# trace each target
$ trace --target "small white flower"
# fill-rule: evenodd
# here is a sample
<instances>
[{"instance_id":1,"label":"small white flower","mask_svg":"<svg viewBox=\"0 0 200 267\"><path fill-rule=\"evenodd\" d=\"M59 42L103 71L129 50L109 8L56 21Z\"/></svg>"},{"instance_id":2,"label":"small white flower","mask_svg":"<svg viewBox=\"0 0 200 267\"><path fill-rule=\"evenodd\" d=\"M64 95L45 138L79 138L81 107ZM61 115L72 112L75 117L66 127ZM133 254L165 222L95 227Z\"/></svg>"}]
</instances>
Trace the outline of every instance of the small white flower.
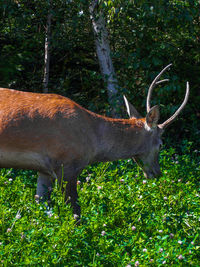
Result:
<instances>
[{"instance_id":1,"label":"small white flower","mask_svg":"<svg viewBox=\"0 0 200 267\"><path fill-rule=\"evenodd\" d=\"M143 252L147 252L147 249L145 248L144 247Z\"/></svg>"},{"instance_id":2,"label":"small white flower","mask_svg":"<svg viewBox=\"0 0 200 267\"><path fill-rule=\"evenodd\" d=\"M194 245L194 243L195 242L191 241L191 244Z\"/></svg>"},{"instance_id":3,"label":"small white flower","mask_svg":"<svg viewBox=\"0 0 200 267\"><path fill-rule=\"evenodd\" d=\"M100 256L100 255L97 251L96 256Z\"/></svg>"},{"instance_id":4,"label":"small white flower","mask_svg":"<svg viewBox=\"0 0 200 267\"><path fill-rule=\"evenodd\" d=\"M139 261L136 261L135 264L135 266L139 266Z\"/></svg>"},{"instance_id":5,"label":"small white flower","mask_svg":"<svg viewBox=\"0 0 200 267\"><path fill-rule=\"evenodd\" d=\"M77 185L80 185L81 183L82 182L78 180L77 183Z\"/></svg>"},{"instance_id":6,"label":"small white flower","mask_svg":"<svg viewBox=\"0 0 200 267\"><path fill-rule=\"evenodd\" d=\"M159 251L161 254L163 252L163 248L160 248Z\"/></svg>"},{"instance_id":7,"label":"small white flower","mask_svg":"<svg viewBox=\"0 0 200 267\"><path fill-rule=\"evenodd\" d=\"M163 261L162 264L166 264L166 261Z\"/></svg>"},{"instance_id":8,"label":"small white flower","mask_svg":"<svg viewBox=\"0 0 200 267\"><path fill-rule=\"evenodd\" d=\"M164 200L165 200L169 199L165 196L164 195Z\"/></svg>"},{"instance_id":9,"label":"small white flower","mask_svg":"<svg viewBox=\"0 0 200 267\"><path fill-rule=\"evenodd\" d=\"M9 178L10 183L12 181L14 180L11 178Z\"/></svg>"},{"instance_id":10,"label":"small white flower","mask_svg":"<svg viewBox=\"0 0 200 267\"><path fill-rule=\"evenodd\" d=\"M102 190L102 186L101 186L96 187L100 190L101 188Z\"/></svg>"},{"instance_id":11,"label":"small white flower","mask_svg":"<svg viewBox=\"0 0 200 267\"><path fill-rule=\"evenodd\" d=\"M153 262L155 260L151 259L150 258L150 262Z\"/></svg>"},{"instance_id":12,"label":"small white flower","mask_svg":"<svg viewBox=\"0 0 200 267\"><path fill-rule=\"evenodd\" d=\"M104 224L103 223L103 227L106 227L108 225Z\"/></svg>"},{"instance_id":13,"label":"small white flower","mask_svg":"<svg viewBox=\"0 0 200 267\"><path fill-rule=\"evenodd\" d=\"M147 180L143 180L143 182L141 183L146 184L147 182Z\"/></svg>"},{"instance_id":14,"label":"small white flower","mask_svg":"<svg viewBox=\"0 0 200 267\"><path fill-rule=\"evenodd\" d=\"M7 228L7 233L13 232L12 231L12 229L11 228Z\"/></svg>"},{"instance_id":15,"label":"small white flower","mask_svg":"<svg viewBox=\"0 0 200 267\"><path fill-rule=\"evenodd\" d=\"M52 210L48 210L50 211L46 211L46 215L47 214L49 218L53 216Z\"/></svg>"},{"instance_id":16,"label":"small white flower","mask_svg":"<svg viewBox=\"0 0 200 267\"><path fill-rule=\"evenodd\" d=\"M86 181L89 182L90 180L90 176L88 176L87 178L86 176Z\"/></svg>"},{"instance_id":17,"label":"small white flower","mask_svg":"<svg viewBox=\"0 0 200 267\"><path fill-rule=\"evenodd\" d=\"M137 229L135 228L137 227L133 226L131 228L133 231Z\"/></svg>"},{"instance_id":18,"label":"small white flower","mask_svg":"<svg viewBox=\"0 0 200 267\"><path fill-rule=\"evenodd\" d=\"M79 215L75 214L74 213L74 218L76 221L79 217Z\"/></svg>"},{"instance_id":19,"label":"small white flower","mask_svg":"<svg viewBox=\"0 0 200 267\"><path fill-rule=\"evenodd\" d=\"M183 179L178 179L178 182L181 182L182 180Z\"/></svg>"},{"instance_id":20,"label":"small white flower","mask_svg":"<svg viewBox=\"0 0 200 267\"><path fill-rule=\"evenodd\" d=\"M16 216L16 219L20 219L21 217L22 216L18 213Z\"/></svg>"},{"instance_id":21,"label":"small white flower","mask_svg":"<svg viewBox=\"0 0 200 267\"><path fill-rule=\"evenodd\" d=\"M103 230L101 233L102 236L105 236L106 234L105 230L104 232Z\"/></svg>"},{"instance_id":22,"label":"small white flower","mask_svg":"<svg viewBox=\"0 0 200 267\"><path fill-rule=\"evenodd\" d=\"M21 236L21 240L25 239L25 235L22 231Z\"/></svg>"},{"instance_id":23,"label":"small white flower","mask_svg":"<svg viewBox=\"0 0 200 267\"><path fill-rule=\"evenodd\" d=\"M159 233L162 233L164 231L162 230L158 230Z\"/></svg>"},{"instance_id":24,"label":"small white flower","mask_svg":"<svg viewBox=\"0 0 200 267\"><path fill-rule=\"evenodd\" d=\"M120 182L123 183L124 181L124 179L120 179Z\"/></svg>"},{"instance_id":25,"label":"small white flower","mask_svg":"<svg viewBox=\"0 0 200 267\"><path fill-rule=\"evenodd\" d=\"M0 245L4 244L2 243L4 242L0 242Z\"/></svg>"},{"instance_id":26,"label":"small white flower","mask_svg":"<svg viewBox=\"0 0 200 267\"><path fill-rule=\"evenodd\" d=\"M177 242L180 244L184 243L180 240Z\"/></svg>"},{"instance_id":27,"label":"small white flower","mask_svg":"<svg viewBox=\"0 0 200 267\"><path fill-rule=\"evenodd\" d=\"M182 260L183 258L182 254L181 256L180 254L178 257L179 260Z\"/></svg>"},{"instance_id":28,"label":"small white flower","mask_svg":"<svg viewBox=\"0 0 200 267\"><path fill-rule=\"evenodd\" d=\"M127 267L131 267L131 265L129 264L127 265L125 266Z\"/></svg>"}]
</instances>

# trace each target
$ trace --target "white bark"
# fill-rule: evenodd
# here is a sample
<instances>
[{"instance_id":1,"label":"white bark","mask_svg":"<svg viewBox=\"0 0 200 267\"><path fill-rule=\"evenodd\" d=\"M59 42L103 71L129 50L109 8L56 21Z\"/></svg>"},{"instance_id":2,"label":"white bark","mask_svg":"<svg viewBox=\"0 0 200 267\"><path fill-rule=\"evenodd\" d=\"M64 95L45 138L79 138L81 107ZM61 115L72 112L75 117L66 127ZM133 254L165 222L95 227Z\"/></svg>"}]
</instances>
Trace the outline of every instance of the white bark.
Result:
<instances>
[{"instance_id":1,"label":"white bark","mask_svg":"<svg viewBox=\"0 0 200 267\"><path fill-rule=\"evenodd\" d=\"M111 57L111 52L108 37L108 32L106 28L105 20L102 11L97 12L97 8L98 0L92 0L90 6L90 15L95 36L95 40L96 50L99 62L101 72L105 83L106 83L108 95L108 99L111 106L115 109L114 112L116 116L116 104L118 105L119 100L117 96L118 90L118 82L115 73L114 68Z\"/></svg>"},{"instance_id":2,"label":"white bark","mask_svg":"<svg viewBox=\"0 0 200 267\"><path fill-rule=\"evenodd\" d=\"M49 12L47 19L46 31L45 38L45 50L44 67L43 85L43 92L46 93L48 92L49 74L50 56L50 44L51 26L51 13Z\"/></svg>"}]
</instances>

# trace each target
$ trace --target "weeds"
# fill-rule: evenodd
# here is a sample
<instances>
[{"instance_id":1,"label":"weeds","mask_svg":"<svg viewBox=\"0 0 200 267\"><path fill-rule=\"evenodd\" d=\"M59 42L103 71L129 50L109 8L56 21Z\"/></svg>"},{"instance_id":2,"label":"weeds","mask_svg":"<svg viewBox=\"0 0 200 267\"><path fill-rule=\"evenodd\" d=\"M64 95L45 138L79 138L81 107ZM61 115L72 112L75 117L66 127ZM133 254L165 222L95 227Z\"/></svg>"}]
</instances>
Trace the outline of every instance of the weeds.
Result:
<instances>
[{"instance_id":1,"label":"weeds","mask_svg":"<svg viewBox=\"0 0 200 267\"><path fill-rule=\"evenodd\" d=\"M82 216L80 225L76 226L76 221L72 215L71 207L64 204L62 195L59 187L55 185L52 194L53 205L49 207L47 203L39 204L35 200L36 176L33 172L2 169L0 180L0 265L5 266L15 265L19 266L26 265L53 266L135 266L199 266L199 209L200 205L199 180L200 174L199 151L190 152L189 145L185 147L184 154L179 155L172 149L161 151L161 167L164 175L159 179L145 180L139 168L131 160L100 164L89 167L83 171L78 181L79 200L82 210Z\"/></svg>"}]
</instances>

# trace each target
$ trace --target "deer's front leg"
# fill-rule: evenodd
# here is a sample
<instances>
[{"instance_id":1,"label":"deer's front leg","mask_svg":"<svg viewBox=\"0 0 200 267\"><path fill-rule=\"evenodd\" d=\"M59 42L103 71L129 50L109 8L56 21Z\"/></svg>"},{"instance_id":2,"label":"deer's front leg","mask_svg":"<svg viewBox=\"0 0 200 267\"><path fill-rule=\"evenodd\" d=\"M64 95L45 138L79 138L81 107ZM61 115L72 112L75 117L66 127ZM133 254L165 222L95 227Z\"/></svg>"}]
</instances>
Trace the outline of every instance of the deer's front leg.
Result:
<instances>
[{"instance_id":1,"label":"deer's front leg","mask_svg":"<svg viewBox=\"0 0 200 267\"><path fill-rule=\"evenodd\" d=\"M81 211L80 207L78 203L77 183L77 176L79 175L80 171L78 171L74 168L71 168L67 166L60 170L58 176L60 185L61 184L62 184L62 188L64 195L66 203L71 203L74 215L78 215L77 218L78 219L80 217ZM64 180L63 181L63 182L60 181Z\"/></svg>"},{"instance_id":2,"label":"deer's front leg","mask_svg":"<svg viewBox=\"0 0 200 267\"><path fill-rule=\"evenodd\" d=\"M66 203L70 202L73 210L74 216L75 214L76 219L79 219L80 217L81 211L80 207L78 203L77 183L77 177L72 177L68 179L67 178L67 182L65 190L65 199ZM79 216L76 216L77 215Z\"/></svg>"},{"instance_id":3,"label":"deer's front leg","mask_svg":"<svg viewBox=\"0 0 200 267\"><path fill-rule=\"evenodd\" d=\"M37 192L36 193L39 197L40 198L42 197L43 199L48 198L49 198L49 195L50 189L52 185L52 180L51 176L48 175L40 172L38 174L37 188Z\"/></svg>"}]
</instances>

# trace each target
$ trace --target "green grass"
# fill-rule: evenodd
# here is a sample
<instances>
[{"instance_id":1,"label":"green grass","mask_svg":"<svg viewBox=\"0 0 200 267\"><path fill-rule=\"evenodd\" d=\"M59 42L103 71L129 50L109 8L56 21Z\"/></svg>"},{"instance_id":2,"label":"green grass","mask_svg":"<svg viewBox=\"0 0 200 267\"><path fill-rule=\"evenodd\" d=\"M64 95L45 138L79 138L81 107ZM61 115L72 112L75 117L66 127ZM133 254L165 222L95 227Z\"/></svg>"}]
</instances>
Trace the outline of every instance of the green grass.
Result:
<instances>
[{"instance_id":1,"label":"green grass","mask_svg":"<svg viewBox=\"0 0 200 267\"><path fill-rule=\"evenodd\" d=\"M82 208L82 217L80 225L76 225L70 206L65 206L58 185L54 186L52 197L52 204L49 209L46 204L37 204L34 197L36 189L36 176L33 172L2 169L0 179L0 266L9 266L13 265L20 266L27 265L50 266L117 266L174 266L200 266L199 255L199 234L200 196L199 189L200 167L199 151L191 152L190 145L186 144L183 153L179 155L172 149L162 151L160 160L163 176L159 179L145 180L139 168L130 160L94 165L85 169L79 178L79 201Z\"/></svg>"}]
</instances>

